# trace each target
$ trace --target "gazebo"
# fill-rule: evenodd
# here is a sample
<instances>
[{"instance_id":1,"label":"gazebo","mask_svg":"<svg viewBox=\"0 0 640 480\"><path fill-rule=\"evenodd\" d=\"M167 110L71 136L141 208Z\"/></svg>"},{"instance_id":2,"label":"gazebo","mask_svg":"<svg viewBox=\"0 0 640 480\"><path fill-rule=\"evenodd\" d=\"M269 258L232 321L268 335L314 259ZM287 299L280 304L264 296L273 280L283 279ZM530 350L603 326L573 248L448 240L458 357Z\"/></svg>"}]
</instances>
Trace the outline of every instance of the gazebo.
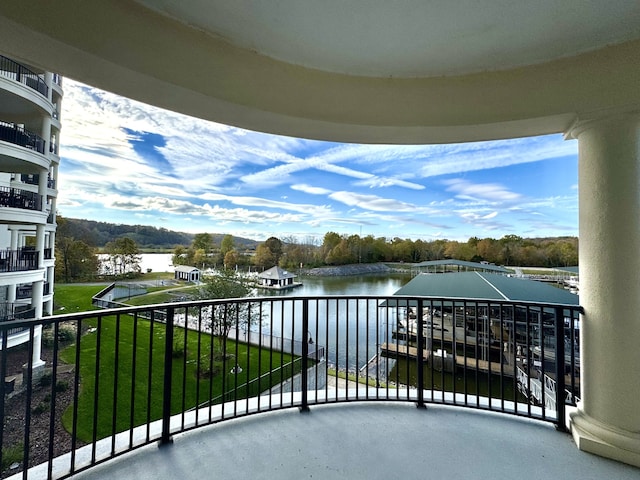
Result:
<instances>
[{"instance_id":1,"label":"gazebo","mask_svg":"<svg viewBox=\"0 0 640 480\"><path fill-rule=\"evenodd\" d=\"M278 266L274 266L258 275L259 279L259 288L280 289L293 288L302 284L294 281L296 275L283 269Z\"/></svg>"}]
</instances>

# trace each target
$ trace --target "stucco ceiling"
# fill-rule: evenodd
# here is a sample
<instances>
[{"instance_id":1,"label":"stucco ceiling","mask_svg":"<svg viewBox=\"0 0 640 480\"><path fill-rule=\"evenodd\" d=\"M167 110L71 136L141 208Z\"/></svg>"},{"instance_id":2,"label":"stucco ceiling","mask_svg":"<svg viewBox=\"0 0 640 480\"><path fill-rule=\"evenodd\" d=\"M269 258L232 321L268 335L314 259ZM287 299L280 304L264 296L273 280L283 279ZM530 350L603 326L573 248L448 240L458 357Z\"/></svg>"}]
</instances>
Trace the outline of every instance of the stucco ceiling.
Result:
<instances>
[{"instance_id":1,"label":"stucco ceiling","mask_svg":"<svg viewBox=\"0 0 640 480\"><path fill-rule=\"evenodd\" d=\"M335 73L380 77L415 77L446 76L505 69L545 62L586 52L639 37L640 5L639 1L603 2L540 0L533 2L512 1L448 0L431 1L419 0L368 0L364 1L324 0L281 0L275 1L253 0L136 0L141 4L174 20L226 40L232 44L287 63Z\"/></svg>"},{"instance_id":2,"label":"stucco ceiling","mask_svg":"<svg viewBox=\"0 0 640 480\"><path fill-rule=\"evenodd\" d=\"M566 131L576 120L640 108L640 3L636 0L514 2L510 1L338 0L231 0L102 0L98 2L34 0L27 2L4 2L0 8L0 52L28 63L144 102L210 120L251 129L294 136L352 142L389 143L438 143L514 137Z\"/></svg>"}]
</instances>

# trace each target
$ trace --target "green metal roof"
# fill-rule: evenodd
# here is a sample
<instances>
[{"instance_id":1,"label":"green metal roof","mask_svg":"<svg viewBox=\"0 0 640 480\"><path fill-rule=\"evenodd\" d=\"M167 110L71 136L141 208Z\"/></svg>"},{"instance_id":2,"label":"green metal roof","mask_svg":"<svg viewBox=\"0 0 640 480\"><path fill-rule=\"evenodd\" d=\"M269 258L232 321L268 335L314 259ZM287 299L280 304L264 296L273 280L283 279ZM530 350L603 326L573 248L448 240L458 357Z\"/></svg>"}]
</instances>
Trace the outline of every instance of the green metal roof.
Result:
<instances>
[{"instance_id":1,"label":"green metal roof","mask_svg":"<svg viewBox=\"0 0 640 480\"><path fill-rule=\"evenodd\" d=\"M511 270L493 264L464 261L451 259L441 260L429 261L413 264L413 267L425 267L448 266L454 266L463 267L469 269L498 272L501 273L510 273Z\"/></svg>"},{"instance_id":2,"label":"green metal roof","mask_svg":"<svg viewBox=\"0 0 640 480\"><path fill-rule=\"evenodd\" d=\"M452 298L494 300L507 300L559 304L579 305L579 296L562 289L536 281L485 272L463 272L459 273L431 274L419 274L393 295L447 297Z\"/></svg>"}]
</instances>

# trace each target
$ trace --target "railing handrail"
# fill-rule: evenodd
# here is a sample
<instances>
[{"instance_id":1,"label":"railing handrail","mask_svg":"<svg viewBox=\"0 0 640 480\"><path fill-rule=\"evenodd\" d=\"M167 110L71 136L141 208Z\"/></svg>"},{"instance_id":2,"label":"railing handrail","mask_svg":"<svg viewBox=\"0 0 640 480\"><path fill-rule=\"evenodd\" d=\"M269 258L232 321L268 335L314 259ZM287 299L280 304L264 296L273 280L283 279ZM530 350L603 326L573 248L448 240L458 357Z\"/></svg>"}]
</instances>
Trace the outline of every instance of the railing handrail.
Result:
<instances>
[{"instance_id":1,"label":"railing handrail","mask_svg":"<svg viewBox=\"0 0 640 480\"><path fill-rule=\"evenodd\" d=\"M0 141L4 141L18 145L38 152L44 155L45 151L45 140L37 134L28 130L23 126L10 122L0 121Z\"/></svg>"},{"instance_id":2,"label":"railing handrail","mask_svg":"<svg viewBox=\"0 0 640 480\"><path fill-rule=\"evenodd\" d=\"M24 65L4 56L0 55L0 75L10 78L36 91L46 98L48 97L48 87L42 75L36 73Z\"/></svg>"},{"instance_id":3,"label":"railing handrail","mask_svg":"<svg viewBox=\"0 0 640 480\"><path fill-rule=\"evenodd\" d=\"M31 191L12 187L0 186L0 207L5 207L18 208L37 211L40 211L42 207L42 200L43 196L35 192Z\"/></svg>"},{"instance_id":4,"label":"railing handrail","mask_svg":"<svg viewBox=\"0 0 640 480\"><path fill-rule=\"evenodd\" d=\"M53 327L54 359L58 351L58 331L64 325L74 325L74 428L76 432L78 394L82 390L93 394L92 456L87 465L76 465L72 447L70 475L124 452L115 448L116 434L130 432L128 450L156 441L170 442L171 435L216 422L275 409L297 407L304 411L315 404L370 400L415 402L420 406L430 403L441 403L538 419L564 427L564 405L575 400L576 384L572 381L564 386L565 356L563 351L566 335L574 336L574 325L583 309L579 305L451 297L376 295L327 295L318 296L277 296L200 300L138 306L129 306L64 314L36 319L18 319L0 322L0 376L6 376L7 334L27 330L32 340L39 329ZM187 409L185 379L195 373L199 381L201 368L213 368L213 358L203 359L214 352L215 337L220 337L221 370L216 371L222 387L203 396L196 392L194 401ZM113 406L119 405L121 395L130 396L131 410L113 407L112 422L111 437L98 437L98 392L113 390ZM363 386L347 376L345 388L335 395L321 384L333 355L336 367L375 381L375 386ZM555 391L541 384L536 405L518 398L516 384L529 392L538 386L531 376L538 343L541 375L545 385L549 374L556 375ZM370 355L388 363L392 357L381 354L384 341L396 345L395 362L406 362L406 374L375 371L375 378L369 373ZM152 356L157 356L155 388L162 397L151 400L151 383L143 399L133 394L137 376L151 382ZM133 441L135 404L147 408L147 438ZM94 360L92 381L81 387L81 348L87 342L90 356ZM120 362L133 364L130 392L119 392L118 371ZM134 337L122 344L134 346L121 360L118 340L122 324ZM542 336L550 334L541 311L553 315L555 342L544 342ZM96 444L100 438L111 438L112 452L98 458ZM212 416L213 407L202 408L201 397L209 403L222 399L231 402L220 406L220 416ZM241 338L242 315L252 315L257 324L248 323L248 338ZM454 370L452 388L443 386L448 360ZM454 347L450 356L436 354L437 342L444 352L446 341ZM101 347L107 357L115 359L115 367L101 365ZM161 423L161 432L152 434L148 427L153 419ZM103 336L115 334L115 346L102 345ZM149 374L137 368L136 355L148 355L142 358ZM117 428L116 410L124 416L125 430ZM175 392L181 393L182 408L176 414ZM446 308L451 336L447 341L444 331ZM480 377L486 378L486 397L479 391ZM55 389L51 386L51 412L55 411ZM27 390L26 405L31 415L31 390ZM159 415L149 413L151 405L161 405ZM411 368L418 369L416 380L408 378ZM517 328L525 328L525 338L519 341ZM214 321L232 322L231 326L213 326ZM106 369L116 368L113 377L101 374ZM456 385L459 374L464 378L464 389ZM545 349L555 363L546 365ZM440 328L436 328L435 312L439 310ZM248 376L251 365L257 372L256 378ZM139 329L147 340L135 340ZM239 344L247 346L244 358L239 349ZM188 339L195 339L198 347L188 346ZM505 396L504 387L513 387L513 392ZM565 318L568 314L570 331L565 330ZM466 386L475 377L475 390ZM48 465L51 471L54 460L51 452ZM51 365L55 378L58 360ZM475 323L473 337L466 331ZM258 350L249 354L250 345L256 345ZM24 464L28 464L29 450L25 451ZM196 421L186 421L187 411ZM25 433L24 444L28 444L29 431ZM280 361L273 361L274 354L280 354ZM0 403L4 387L0 381ZM184 355L174 356L177 347ZM401 328L406 336L401 345ZM142 354L145 341L149 350ZM497 322L497 333L490 329ZM51 426L50 439L56 435ZM149 313L151 321L143 319Z\"/></svg>"}]
</instances>

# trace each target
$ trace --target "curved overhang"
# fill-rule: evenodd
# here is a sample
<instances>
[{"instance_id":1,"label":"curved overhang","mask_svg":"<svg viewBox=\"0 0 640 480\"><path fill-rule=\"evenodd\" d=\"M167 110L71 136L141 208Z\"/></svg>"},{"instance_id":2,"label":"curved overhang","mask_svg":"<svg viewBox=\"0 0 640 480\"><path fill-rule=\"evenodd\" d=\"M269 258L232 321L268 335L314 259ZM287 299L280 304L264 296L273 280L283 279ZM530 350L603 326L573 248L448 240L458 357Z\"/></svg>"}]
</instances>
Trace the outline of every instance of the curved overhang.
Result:
<instances>
[{"instance_id":1,"label":"curved overhang","mask_svg":"<svg viewBox=\"0 0 640 480\"><path fill-rule=\"evenodd\" d=\"M10 114L12 118L3 120L22 119L29 119L35 116L51 116L53 108L52 104L48 99L39 92L19 82L4 77L0 74L0 101L3 107L3 113L6 115Z\"/></svg>"},{"instance_id":2,"label":"curved overhang","mask_svg":"<svg viewBox=\"0 0 640 480\"><path fill-rule=\"evenodd\" d=\"M44 170L49 170L50 161L46 156L34 150L15 144L0 140L0 160L1 170L5 172L15 172L39 174Z\"/></svg>"},{"instance_id":3,"label":"curved overhang","mask_svg":"<svg viewBox=\"0 0 640 480\"><path fill-rule=\"evenodd\" d=\"M0 286L9 285L13 285L31 283L44 280L43 279L47 272L42 268L32 270L12 272L6 272L0 273Z\"/></svg>"},{"instance_id":4,"label":"curved overhang","mask_svg":"<svg viewBox=\"0 0 640 480\"><path fill-rule=\"evenodd\" d=\"M7 224L19 224L26 223L34 225L42 224L41 225L46 224L48 214L42 211L8 207L0 207L0 223Z\"/></svg>"},{"instance_id":5,"label":"curved overhang","mask_svg":"<svg viewBox=\"0 0 640 480\"><path fill-rule=\"evenodd\" d=\"M106 90L161 107L221 123L278 134L335 141L377 143L440 143L517 137L567 131L575 121L615 112L640 109L640 16L634 2L613 2L629 34L619 38L602 37L567 49L554 49L547 57L533 54L528 64L518 65L513 60L501 62L488 55L484 64L472 64L468 74L463 64L443 68L441 76L431 69L426 76L398 68L399 76L389 75L393 68L391 52L380 57L379 76L363 67L350 72L346 67L331 69L324 63L295 63L297 57L278 59L267 47L234 37L245 30L207 31L211 24L193 25L184 13L191 6L210 15L225 2L215 2L204 12L206 1L192 0L187 2L118 0L99 2L55 2L43 1L8 3L0 14L0 49L6 54ZM477 41L498 53L506 41L502 37L480 32ZM515 10L508 17L495 19L499 26L516 20L521 11ZM440 39L466 45L454 33ZM522 51L536 43L535 31ZM310 43L300 42L299 49L311 49ZM282 24L285 33L292 25ZM425 22L425 30L435 25Z\"/></svg>"}]
</instances>

